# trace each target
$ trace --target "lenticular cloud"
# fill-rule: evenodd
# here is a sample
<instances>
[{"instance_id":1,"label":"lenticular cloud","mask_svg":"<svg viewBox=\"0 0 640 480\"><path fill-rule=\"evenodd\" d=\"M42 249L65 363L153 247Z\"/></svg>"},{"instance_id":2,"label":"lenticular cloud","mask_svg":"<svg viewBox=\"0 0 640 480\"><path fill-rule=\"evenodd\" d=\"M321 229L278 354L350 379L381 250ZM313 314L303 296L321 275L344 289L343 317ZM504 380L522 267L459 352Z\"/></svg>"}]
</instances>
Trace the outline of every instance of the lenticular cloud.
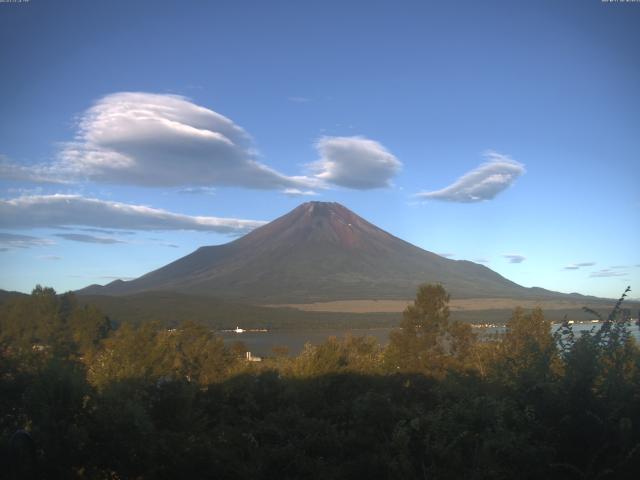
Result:
<instances>
[{"instance_id":1,"label":"lenticular cloud","mask_svg":"<svg viewBox=\"0 0 640 480\"><path fill-rule=\"evenodd\" d=\"M515 182L518 177L525 173L525 166L504 155L494 152L488 152L484 155L488 161L477 168L465 174L452 184L440 190L418 193L417 198L430 199L453 202L469 203L493 199Z\"/></svg>"},{"instance_id":2,"label":"lenticular cloud","mask_svg":"<svg viewBox=\"0 0 640 480\"><path fill-rule=\"evenodd\" d=\"M392 178L398 173L402 166L401 162L380 143L364 137L323 137L315 144L321 158L309 166L315 171L315 178L324 182L348 188L362 190L389 187Z\"/></svg>"},{"instance_id":3,"label":"lenticular cloud","mask_svg":"<svg viewBox=\"0 0 640 480\"><path fill-rule=\"evenodd\" d=\"M309 182L302 178L285 176L258 161L258 155L248 134L230 119L211 110L195 104L181 96L160 94L125 92L107 95L83 114L79 122L76 140L65 145L60 155L57 170L73 177L80 177L99 182L157 187L169 187L190 185L223 186L237 186L260 189L308 188Z\"/></svg>"},{"instance_id":4,"label":"lenticular cloud","mask_svg":"<svg viewBox=\"0 0 640 480\"><path fill-rule=\"evenodd\" d=\"M43 195L25 196L9 200L0 200L0 216L3 228L46 228L72 226L88 226L102 228L141 230L184 230L207 231L230 234L240 234L245 233L265 223L260 221L230 218L185 215L151 207L84 197L77 195L57 195Z\"/></svg>"},{"instance_id":5,"label":"lenticular cloud","mask_svg":"<svg viewBox=\"0 0 640 480\"><path fill-rule=\"evenodd\" d=\"M104 96L80 116L74 141L63 144L55 162L29 166L19 165L0 155L0 178L16 180L65 184L83 181L149 187L177 187L191 191L226 186L268 190L279 190L288 195L316 195L315 189L325 189L337 186L360 190L390 187L392 179L402 167L402 163L380 143L364 137L321 137L315 145L321 158L309 165L312 175L289 176L279 172L262 162L249 134L230 119L212 110L196 104L183 96L138 92L121 92Z\"/></svg>"}]
</instances>

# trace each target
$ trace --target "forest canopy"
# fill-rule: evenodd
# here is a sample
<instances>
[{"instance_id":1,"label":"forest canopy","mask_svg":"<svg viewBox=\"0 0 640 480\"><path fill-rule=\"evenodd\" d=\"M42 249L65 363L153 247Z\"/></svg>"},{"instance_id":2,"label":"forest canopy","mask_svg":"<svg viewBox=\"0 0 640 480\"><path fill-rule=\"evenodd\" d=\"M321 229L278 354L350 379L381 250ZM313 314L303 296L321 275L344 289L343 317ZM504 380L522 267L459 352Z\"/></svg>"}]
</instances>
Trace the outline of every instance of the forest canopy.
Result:
<instances>
[{"instance_id":1,"label":"forest canopy","mask_svg":"<svg viewBox=\"0 0 640 480\"><path fill-rule=\"evenodd\" d=\"M441 285L422 285L384 347L371 337L330 338L320 345L308 344L297 357L280 348L262 362L247 362L242 344L227 345L209 328L190 321L172 329L155 322L116 326L95 306L82 304L72 293L58 295L53 289L37 286L30 296L12 298L0 305L0 456L11 478L351 478L365 475L369 478L634 478L640 468L640 351L631 333L630 315L622 308L624 295L599 328L578 336L567 321L555 335L542 310L514 310L503 335L479 338L467 324L450 319L449 296Z\"/></svg>"}]
</instances>

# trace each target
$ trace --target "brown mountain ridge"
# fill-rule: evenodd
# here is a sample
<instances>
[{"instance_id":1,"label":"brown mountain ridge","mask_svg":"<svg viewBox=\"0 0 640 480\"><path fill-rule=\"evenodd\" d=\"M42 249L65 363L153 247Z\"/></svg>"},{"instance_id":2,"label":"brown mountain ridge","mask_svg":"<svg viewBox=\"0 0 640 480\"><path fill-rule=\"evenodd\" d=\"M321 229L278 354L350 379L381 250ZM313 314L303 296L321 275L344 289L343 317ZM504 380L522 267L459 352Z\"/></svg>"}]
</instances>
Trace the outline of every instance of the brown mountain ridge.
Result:
<instances>
[{"instance_id":1,"label":"brown mountain ridge","mask_svg":"<svg viewBox=\"0 0 640 480\"><path fill-rule=\"evenodd\" d=\"M153 291L167 291L214 297L252 303L298 303L358 299L405 299L414 297L417 286L426 282L442 283L454 298L520 298L524 299L585 298L576 294L567 295L538 288L524 288L482 265L468 261L447 259L402 240L370 223L338 203L308 202L271 222L227 244L201 247L189 255L131 281L118 280L104 286L93 285L77 292L88 295L125 295Z\"/></svg>"}]
</instances>

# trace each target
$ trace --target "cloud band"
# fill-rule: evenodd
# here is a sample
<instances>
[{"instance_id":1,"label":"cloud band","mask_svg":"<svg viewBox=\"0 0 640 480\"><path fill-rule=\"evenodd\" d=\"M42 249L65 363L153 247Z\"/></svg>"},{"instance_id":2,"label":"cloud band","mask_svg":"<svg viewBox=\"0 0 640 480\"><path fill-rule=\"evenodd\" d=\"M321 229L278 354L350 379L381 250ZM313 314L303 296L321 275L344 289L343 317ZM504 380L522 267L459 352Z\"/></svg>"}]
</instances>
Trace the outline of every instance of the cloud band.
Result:
<instances>
[{"instance_id":1,"label":"cloud band","mask_svg":"<svg viewBox=\"0 0 640 480\"><path fill-rule=\"evenodd\" d=\"M78 195L40 195L38 196L25 196L9 200L0 200L0 225L4 228L43 228L50 227L83 226L102 228L138 230L191 230L238 234L244 233L264 224L265 222L241 219L183 215L149 207L83 197Z\"/></svg>"}]
</instances>

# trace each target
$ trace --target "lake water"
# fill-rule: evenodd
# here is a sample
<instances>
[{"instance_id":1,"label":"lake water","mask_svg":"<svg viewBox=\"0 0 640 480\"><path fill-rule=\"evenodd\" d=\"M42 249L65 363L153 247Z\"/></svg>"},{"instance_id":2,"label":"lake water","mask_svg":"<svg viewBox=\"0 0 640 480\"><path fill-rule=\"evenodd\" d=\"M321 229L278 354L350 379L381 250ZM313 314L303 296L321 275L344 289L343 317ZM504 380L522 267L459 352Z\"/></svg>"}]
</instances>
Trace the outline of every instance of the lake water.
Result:
<instances>
[{"instance_id":1,"label":"lake water","mask_svg":"<svg viewBox=\"0 0 640 480\"><path fill-rule=\"evenodd\" d=\"M578 324L573 324L573 330L577 337L580 332L587 332L595 327L595 332L601 325L601 323L582 323ZM636 323L633 320L629 328L634 338L635 338L636 342L640 343L640 329ZM555 332L559 326L554 324L551 331Z\"/></svg>"},{"instance_id":2,"label":"lake water","mask_svg":"<svg viewBox=\"0 0 640 480\"><path fill-rule=\"evenodd\" d=\"M245 332L241 333L227 332L217 332L230 347L234 342L243 342L251 353L258 356L271 356L273 347L280 346L288 347L290 355L298 355L304 347L305 343L316 345L322 343L330 337L342 338L348 334L355 336L372 336L382 345L386 345L388 341L388 335L392 328L367 328L342 330L331 329L325 330L277 330L265 332ZM573 329L577 336L582 331L589 331L592 327L599 328L600 323L587 323L585 324L574 324ZM475 333L501 333L505 329L497 327L498 328L474 328ZM640 330L637 325L631 324L631 331L636 340L640 343ZM555 324L551 327L554 333L559 325Z\"/></svg>"},{"instance_id":3,"label":"lake water","mask_svg":"<svg viewBox=\"0 0 640 480\"><path fill-rule=\"evenodd\" d=\"M298 355L303 349L306 343L317 345L322 343L332 336L341 338L349 334L353 336L373 336L383 345L388 344L388 336L392 328L372 328L368 329L332 330L277 330L265 332L246 332L242 333L224 332L217 332L229 346L238 341L244 343L252 354L259 356L273 356L272 348L278 346L286 346L289 350L289 354L293 356Z\"/></svg>"}]
</instances>

